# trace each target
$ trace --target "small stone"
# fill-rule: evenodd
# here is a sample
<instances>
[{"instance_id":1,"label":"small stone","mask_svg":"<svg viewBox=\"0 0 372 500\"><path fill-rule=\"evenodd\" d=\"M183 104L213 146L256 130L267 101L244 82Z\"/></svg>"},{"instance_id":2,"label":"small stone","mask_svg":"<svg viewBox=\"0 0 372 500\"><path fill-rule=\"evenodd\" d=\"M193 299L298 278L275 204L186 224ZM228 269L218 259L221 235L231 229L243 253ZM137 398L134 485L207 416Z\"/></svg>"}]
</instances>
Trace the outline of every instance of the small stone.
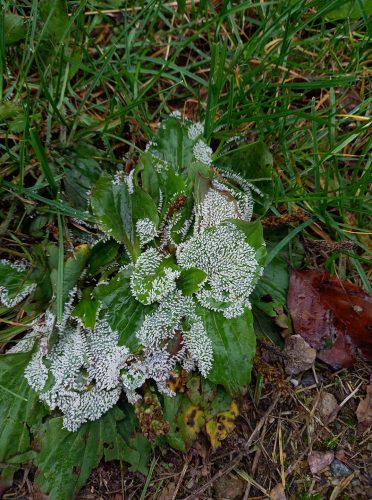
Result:
<instances>
[{"instance_id":1,"label":"small stone","mask_svg":"<svg viewBox=\"0 0 372 500\"><path fill-rule=\"evenodd\" d=\"M214 498L218 499L235 500L239 500L243 497L245 490L245 484L240 478L232 476L223 476L215 483L214 492Z\"/></svg>"},{"instance_id":2,"label":"small stone","mask_svg":"<svg viewBox=\"0 0 372 500\"><path fill-rule=\"evenodd\" d=\"M318 406L318 411L321 418L324 423L330 423L336 419L339 408L338 402L333 394L324 391L320 395Z\"/></svg>"},{"instance_id":3,"label":"small stone","mask_svg":"<svg viewBox=\"0 0 372 500\"><path fill-rule=\"evenodd\" d=\"M307 370L302 376L301 381L301 385L304 387L308 387L314 385L318 385L323 382L323 377L321 373L317 373L317 380L316 380L312 371L313 370Z\"/></svg>"},{"instance_id":4,"label":"small stone","mask_svg":"<svg viewBox=\"0 0 372 500\"><path fill-rule=\"evenodd\" d=\"M299 381L296 379L291 379L290 382L294 387L297 387L299 385Z\"/></svg>"},{"instance_id":5,"label":"small stone","mask_svg":"<svg viewBox=\"0 0 372 500\"><path fill-rule=\"evenodd\" d=\"M293 335L286 338L284 352L286 354L287 358L285 362L285 370L288 375L296 375L310 369L314 364L316 356L316 350L311 347L300 335Z\"/></svg>"},{"instance_id":6,"label":"small stone","mask_svg":"<svg viewBox=\"0 0 372 500\"><path fill-rule=\"evenodd\" d=\"M270 499L273 500L286 500L286 497L284 488L282 484L283 483L279 483L271 490L270 495Z\"/></svg>"},{"instance_id":7,"label":"small stone","mask_svg":"<svg viewBox=\"0 0 372 500\"><path fill-rule=\"evenodd\" d=\"M337 450L335 454L335 458L341 461L345 461L346 456L345 454L345 450L341 449L339 450Z\"/></svg>"},{"instance_id":8,"label":"small stone","mask_svg":"<svg viewBox=\"0 0 372 500\"><path fill-rule=\"evenodd\" d=\"M324 452L314 451L308 455L308 461L310 470L313 474L317 473L322 470L326 467L330 465L334 459L334 452L332 451Z\"/></svg>"},{"instance_id":9,"label":"small stone","mask_svg":"<svg viewBox=\"0 0 372 500\"><path fill-rule=\"evenodd\" d=\"M352 469L351 469L346 465L339 460L338 459L334 459L330 465L330 469L333 475L339 477L345 477L349 476L352 472Z\"/></svg>"}]
</instances>

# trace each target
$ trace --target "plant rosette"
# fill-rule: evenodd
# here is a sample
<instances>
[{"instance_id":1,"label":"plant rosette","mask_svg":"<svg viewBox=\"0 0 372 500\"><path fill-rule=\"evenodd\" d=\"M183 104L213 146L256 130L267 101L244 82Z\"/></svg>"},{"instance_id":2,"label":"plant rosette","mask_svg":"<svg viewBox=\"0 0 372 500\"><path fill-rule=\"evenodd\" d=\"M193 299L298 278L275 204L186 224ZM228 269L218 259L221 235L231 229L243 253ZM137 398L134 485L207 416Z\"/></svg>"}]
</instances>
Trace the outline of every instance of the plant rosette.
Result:
<instances>
[{"instance_id":1,"label":"plant rosette","mask_svg":"<svg viewBox=\"0 0 372 500\"><path fill-rule=\"evenodd\" d=\"M203 126L174 115L165 120L131 171L103 172L87 194L89 217L95 219L94 244L80 246L75 255L64 260L63 270L62 316L57 314L56 276L60 270L57 265L49 272L52 292L43 313L34 318L31 329L8 350L1 361L11 371L10 358L18 359L15 368L27 383L20 382L24 392L20 395L15 384L8 388L4 376L1 383L7 392L6 404L12 405L12 395L20 396L18 424L22 425L21 407L32 400L39 413L32 430L45 445L45 436L55 424L66 440L70 434L86 432L87 426L110 420L116 428L135 429L133 404L138 416L146 394L152 393L169 424L159 426L171 445L183 449L191 440L174 431L175 408L195 405L212 418L213 393L224 403L215 409L215 415L230 411L232 398L246 392L249 383L255 344L250 296L263 271L266 252L260 220L254 217L256 201L260 207L260 214L270 198L271 156L261 142L235 149L220 148L221 154L216 156L203 138ZM29 295L29 302L36 299L38 288L27 265L0 261L1 299L5 307L14 307ZM188 383L196 378L203 381L198 390L198 402ZM55 483L40 476L44 491L51 491ZM23 446L12 454L23 453L30 448L30 435ZM47 413L52 417L46 430L40 419ZM42 471L47 469L42 453L36 461ZM133 458L127 450L125 458L133 464ZM101 452L87 468L95 466ZM184 382L174 385L175 376ZM51 248L49 262L56 250Z\"/></svg>"}]
</instances>

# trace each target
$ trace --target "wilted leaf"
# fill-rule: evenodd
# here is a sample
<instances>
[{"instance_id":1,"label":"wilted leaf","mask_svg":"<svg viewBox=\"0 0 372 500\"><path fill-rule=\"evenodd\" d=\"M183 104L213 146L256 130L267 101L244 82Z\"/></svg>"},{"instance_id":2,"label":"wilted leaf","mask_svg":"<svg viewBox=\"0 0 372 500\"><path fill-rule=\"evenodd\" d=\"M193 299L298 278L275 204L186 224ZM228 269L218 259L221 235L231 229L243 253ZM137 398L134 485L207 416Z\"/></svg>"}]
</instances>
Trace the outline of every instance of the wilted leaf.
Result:
<instances>
[{"instance_id":1,"label":"wilted leaf","mask_svg":"<svg viewBox=\"0 0 372 500\"><path fill-rule=\"evenodd\" d=\"M372 323L372 297L356 285L345 281L341 281L322 270L315 271L292 271L288 296L288 305L292 318L295 332L302 336L308 343L318 351L318 358L337 369L341 367L350 367L355 363L357 350L367 359L372 359L372 337L370 331Z\"/></svg>"},{"instance_id":2,"label":"wilted leaf","mask_svg":"<svg viewBox=\"0 0 372 500\"><path fill-rule=\"evenodd\" d=\"M235 428L235 421L239 414L239 410L237 405L235 401L232 401L229 410L222 412L218 413L215 417L209 420L206 424L206 431L212 447L214 449L218 448L221 444L221 441L225 439Z\"/></svg>"},{"instance_id":3,"label":"wilted leaf","mask_svg":"<svg viewBox=\"0 0 372 500\"><path fill-rule=\"evenodd\" d=\"M164 419L163 410L158 397L155 393L150 390L146 390L144 397L135 404L135 413L139 421L140 428L143 435L152 441L154 441L157 437L165 435L169 429L169 422Z\"/></svg>"}]
</instances>

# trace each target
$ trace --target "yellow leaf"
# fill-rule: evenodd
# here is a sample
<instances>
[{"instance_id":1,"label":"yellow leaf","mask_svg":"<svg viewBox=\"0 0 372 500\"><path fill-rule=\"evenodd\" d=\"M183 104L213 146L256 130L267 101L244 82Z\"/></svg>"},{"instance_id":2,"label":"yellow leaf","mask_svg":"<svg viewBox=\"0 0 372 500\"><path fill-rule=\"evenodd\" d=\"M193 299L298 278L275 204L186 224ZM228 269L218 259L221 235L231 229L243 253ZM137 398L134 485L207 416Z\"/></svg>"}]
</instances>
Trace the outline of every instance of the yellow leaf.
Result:
<instances>
[{"instance_id":1,"label":"yellow leaf","mask_svg":"<svg viewBox=\"0 0 372 500\"><path fill-rule=\"evenodd\" d=\"M208 435L212 448L215 449L221 445L221 441L225 439L232 431L235 427L235 419L239 414L239 410L237 405L235 401L233 400L228 411L218 413L216 417L208 421L206 425L206 431Z\"/></svg>"}]
</instances>

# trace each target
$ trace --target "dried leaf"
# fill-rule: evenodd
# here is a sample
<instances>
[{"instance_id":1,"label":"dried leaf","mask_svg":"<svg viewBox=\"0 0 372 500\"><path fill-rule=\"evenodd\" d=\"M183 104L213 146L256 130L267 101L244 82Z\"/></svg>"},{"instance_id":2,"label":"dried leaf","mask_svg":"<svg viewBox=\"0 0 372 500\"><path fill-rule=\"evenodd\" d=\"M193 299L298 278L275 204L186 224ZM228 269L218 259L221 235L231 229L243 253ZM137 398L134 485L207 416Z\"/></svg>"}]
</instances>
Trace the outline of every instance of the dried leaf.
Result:
<instances>
[{"instance_id":1,"label":"dried leaf","mask_svg":"<svg viewBox=\"0 0 372 500\"><path fill-rule=\"evenodd\" d=\"M288 306L291 313L295 332L300 335L313 347L318 351L318 358L331 365L335 369L352 367L355 362L357 351L367 359L372 361L372 337L371 333L372 317L372 297L356 285L331 276L325 271L318 270L314 271L292 271L288 296Z\"/></svg>"}]
</instances>

